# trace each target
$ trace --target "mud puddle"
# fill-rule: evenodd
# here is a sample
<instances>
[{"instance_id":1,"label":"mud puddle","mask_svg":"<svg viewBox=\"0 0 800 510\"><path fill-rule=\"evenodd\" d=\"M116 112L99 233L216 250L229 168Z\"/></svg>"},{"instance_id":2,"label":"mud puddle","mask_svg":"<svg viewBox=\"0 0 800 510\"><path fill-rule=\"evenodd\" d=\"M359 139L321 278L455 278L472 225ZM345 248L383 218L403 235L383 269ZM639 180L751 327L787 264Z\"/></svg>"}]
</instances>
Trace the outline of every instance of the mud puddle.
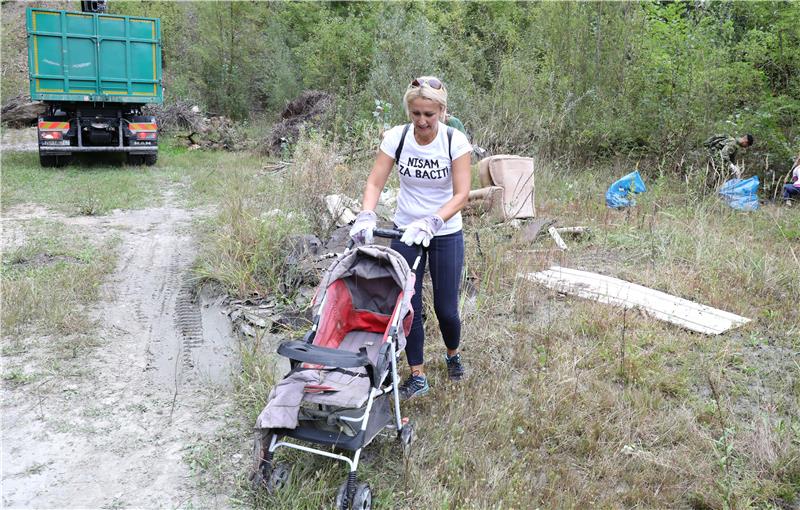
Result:
<instances>
[{"instance_id":1,"label":"mud puddle","mask_svg":"<svg viewBox=\"0 0 800 510\"><path fill-rule=\"evenodd\" d=\"M118 236L118 266L103 287L101 300L88 313L99 325L93 336L94 347L75 359L52 348L67 338L26 338L21 351L5 355L2 363L38 376L27 384L5 385L2 400L2 507L7 508L156 508L176 507L217 508L228 506L223 487L213 493L198 485L185 459L197 445L214 437L233 404L230 398L230 376L239 364L237 342L221 309L221 301L210 287L196 291L190 269L196 254L190 223L203 212L189 211L173 206L169 193L164 207L121 212L99 217L65 217L35 206L9 210L3 217L3 245L19 243L22 222L42 218L80 226L95 237Z\"/></svg>"}]
</instances>

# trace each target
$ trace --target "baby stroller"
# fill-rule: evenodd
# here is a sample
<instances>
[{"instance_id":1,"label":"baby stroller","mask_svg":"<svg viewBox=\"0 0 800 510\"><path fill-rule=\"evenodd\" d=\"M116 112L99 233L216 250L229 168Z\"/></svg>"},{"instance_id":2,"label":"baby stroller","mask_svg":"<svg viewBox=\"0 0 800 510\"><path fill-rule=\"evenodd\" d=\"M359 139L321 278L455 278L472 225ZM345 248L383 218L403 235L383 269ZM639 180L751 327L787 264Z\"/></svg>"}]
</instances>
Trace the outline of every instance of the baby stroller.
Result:
<instances>
[{"instance_id":1,"label":"baby stroller","mask_svg":"<svg viewBox=\"0 0 800 510\"><path fill-rule=\"evenodd\" d=\"M271 391L267 405L257 419L252 480L255 487L267 489L271 493L287 483L290 472L288 464L273 462L275 451L282 446L347 462L350 468L348 477L338 490L336 505L339 509L357 508L363 510L371 508L372 495L368 483L357 483L356 472L362 450L385 428L394 429L406 454L413 438L413 428L400 414L397 361L404 348L413 317L410 301L414 293L415 269L419 262L419 255L412 269L400 254L386 246L368 245L346 250L331 266L325 274L312 304L314 315L313 326L303 339L283 342L277 352L290 360L291 370ZM400 238L402 231L376 229L375 235L388 238Z\"/></svg>"}]
</instances>

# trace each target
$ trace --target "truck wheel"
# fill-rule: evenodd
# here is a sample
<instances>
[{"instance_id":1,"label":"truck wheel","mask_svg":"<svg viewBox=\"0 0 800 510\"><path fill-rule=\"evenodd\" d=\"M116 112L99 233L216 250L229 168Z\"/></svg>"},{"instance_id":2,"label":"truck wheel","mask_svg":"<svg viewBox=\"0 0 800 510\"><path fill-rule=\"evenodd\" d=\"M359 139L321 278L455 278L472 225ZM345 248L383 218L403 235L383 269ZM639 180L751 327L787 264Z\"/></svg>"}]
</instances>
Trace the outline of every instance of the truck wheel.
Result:
<instances>
[{"instance_id":1,"label":"truck wheel","mask_svg":"<svg viewBox=\"0 0 800 510\"><path fill-rule=\"evenodd\" d=\"M63 167L69 164L71 157L64 155L60 156L46 155L39 154L40 165L43 167L53 168L54 167Z\"/></svg>"},{"instance_id":2,"label":"truck wheel","mask_svg":"<svg viewBox=\"0 0 800 510\"><path fill-rule=\"evenodd\" d=\"M144 164L148 166L152 166L156 164L158 156L157 152L156 154L147 154L143 156L144 162Z\"/></svg>"},{"instance_id":3,"label":"truck wheel","mask_svg":"<svg viewBox=\"0 0 800 510\"><path fill-rule=\"evenodd\" d=\"M142 155L129 153L127 155L127 164L131 166L139 166L145 163Z\"/></svg>"}]
</instances>

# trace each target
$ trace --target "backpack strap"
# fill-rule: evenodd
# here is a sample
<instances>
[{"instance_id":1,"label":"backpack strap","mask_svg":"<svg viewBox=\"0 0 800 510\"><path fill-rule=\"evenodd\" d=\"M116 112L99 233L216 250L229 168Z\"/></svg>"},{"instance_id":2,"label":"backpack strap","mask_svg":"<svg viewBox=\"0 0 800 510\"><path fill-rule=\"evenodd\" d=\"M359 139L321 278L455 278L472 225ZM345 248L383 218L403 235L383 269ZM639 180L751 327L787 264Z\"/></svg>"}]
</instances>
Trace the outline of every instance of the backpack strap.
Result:
<instances>
[{"instance_id":1,"label":"backpack strap","mask_svg":"<svg viewBox=\"0 0 800 510\"><path fill-rule=\"evenodd\" d=\"M409 122L404 128L402 133L401 138L395 153L395 164L399 165L399 161L402 151L404 144L405 138L409 129L411 125Z\"/></svg>"},{"instance_id":2,"label":"backpack strap","mask_svg":"<svg viewBox=\"0 0 800 510\"><path fill-rule=\"evenodd\" d=\"M407 124L404 128L402 133L401 138L395 153L395 163L399 165L399 161L404 145L405 138L409 129L412 124ZM452 139L454 131L454 127L448 127L447 129L448 151L449 157L452 163L452 153L451 149Z\"/></svg>"},{"instance_id":3,"label":"backpack strap","mask_svg":"<svg viewBox=\"0 0 800 510\"><path fill-rule=\"evenodd\" d=\"M451 146L454 129L453 127L448 127L447 129L448 151L451 163L452 163L452 155Z\"/></svg>"}]
</instances>

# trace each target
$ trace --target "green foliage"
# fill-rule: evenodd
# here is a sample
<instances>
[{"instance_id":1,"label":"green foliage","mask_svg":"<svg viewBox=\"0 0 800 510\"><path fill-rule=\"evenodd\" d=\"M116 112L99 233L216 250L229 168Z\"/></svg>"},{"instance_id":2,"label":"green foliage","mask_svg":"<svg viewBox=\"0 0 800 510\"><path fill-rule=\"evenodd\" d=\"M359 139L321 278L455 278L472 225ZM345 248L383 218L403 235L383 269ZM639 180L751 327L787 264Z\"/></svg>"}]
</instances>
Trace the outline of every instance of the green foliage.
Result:
<instances>
[{"instance_id":1,"label":"green foliage","mask_svg":"<svg viewBox=\"0 0 800 510\"><path fill-rule=\"evenodd\" d=\"M249 112L253 109L255 100L260 90L258 85L265 73L266 63L265 41L260 32L260 25L266 17L267 4L236 2L221 3L200 3L197 8L199 33L203 36L191 47L190 57L200 69L197 84L202 97L211 111L226 114L236 119L247 118Z\"/></svg>"},{"instance_id":2,"label":"green foliage","mask_svg":"<svg viewBox=\"0 0 800 510\"><path fill-rule=\"evenodd\" d=\"M330 17L320 22L309 39L298 48L297 53L303 67L303 82L308 88L330 90L344 89L351 92L366 79L368 65L371 60L372 48L371 30L369 28L370 20L364 17L350 16L346 17Z\"/></svg>"},{"instance_id":3,"label":"green foliage","mask_svg":"<svg viewBox=\"0 0 800 510\"><path fill-rule=\"evenodd\" d=\"M790 158L800 146L797 124L800 85L800 3L787 1L753 2L661 2L646 0L639 2L169 2L121 1L109 4L115 13L161 17L164 49L164 72L167 95L202 102L210 111L240 119L279 112L306 87L334 93L338 102L332 137L349 136L370 119L375 99L397 105L386 122L404 122L401 100L407 81L417 74L435 74L444 78L450 93L449 108L463 120L476 143L496 152L534 153L577 160L627 157L660 162L662 169L679 162L702 163L700 144L711 132L754 133L757 143L742 156L750 170L777 178L788 170ZM4 62L3 94L23 82Z\"/></svg>"}]
</instances>

